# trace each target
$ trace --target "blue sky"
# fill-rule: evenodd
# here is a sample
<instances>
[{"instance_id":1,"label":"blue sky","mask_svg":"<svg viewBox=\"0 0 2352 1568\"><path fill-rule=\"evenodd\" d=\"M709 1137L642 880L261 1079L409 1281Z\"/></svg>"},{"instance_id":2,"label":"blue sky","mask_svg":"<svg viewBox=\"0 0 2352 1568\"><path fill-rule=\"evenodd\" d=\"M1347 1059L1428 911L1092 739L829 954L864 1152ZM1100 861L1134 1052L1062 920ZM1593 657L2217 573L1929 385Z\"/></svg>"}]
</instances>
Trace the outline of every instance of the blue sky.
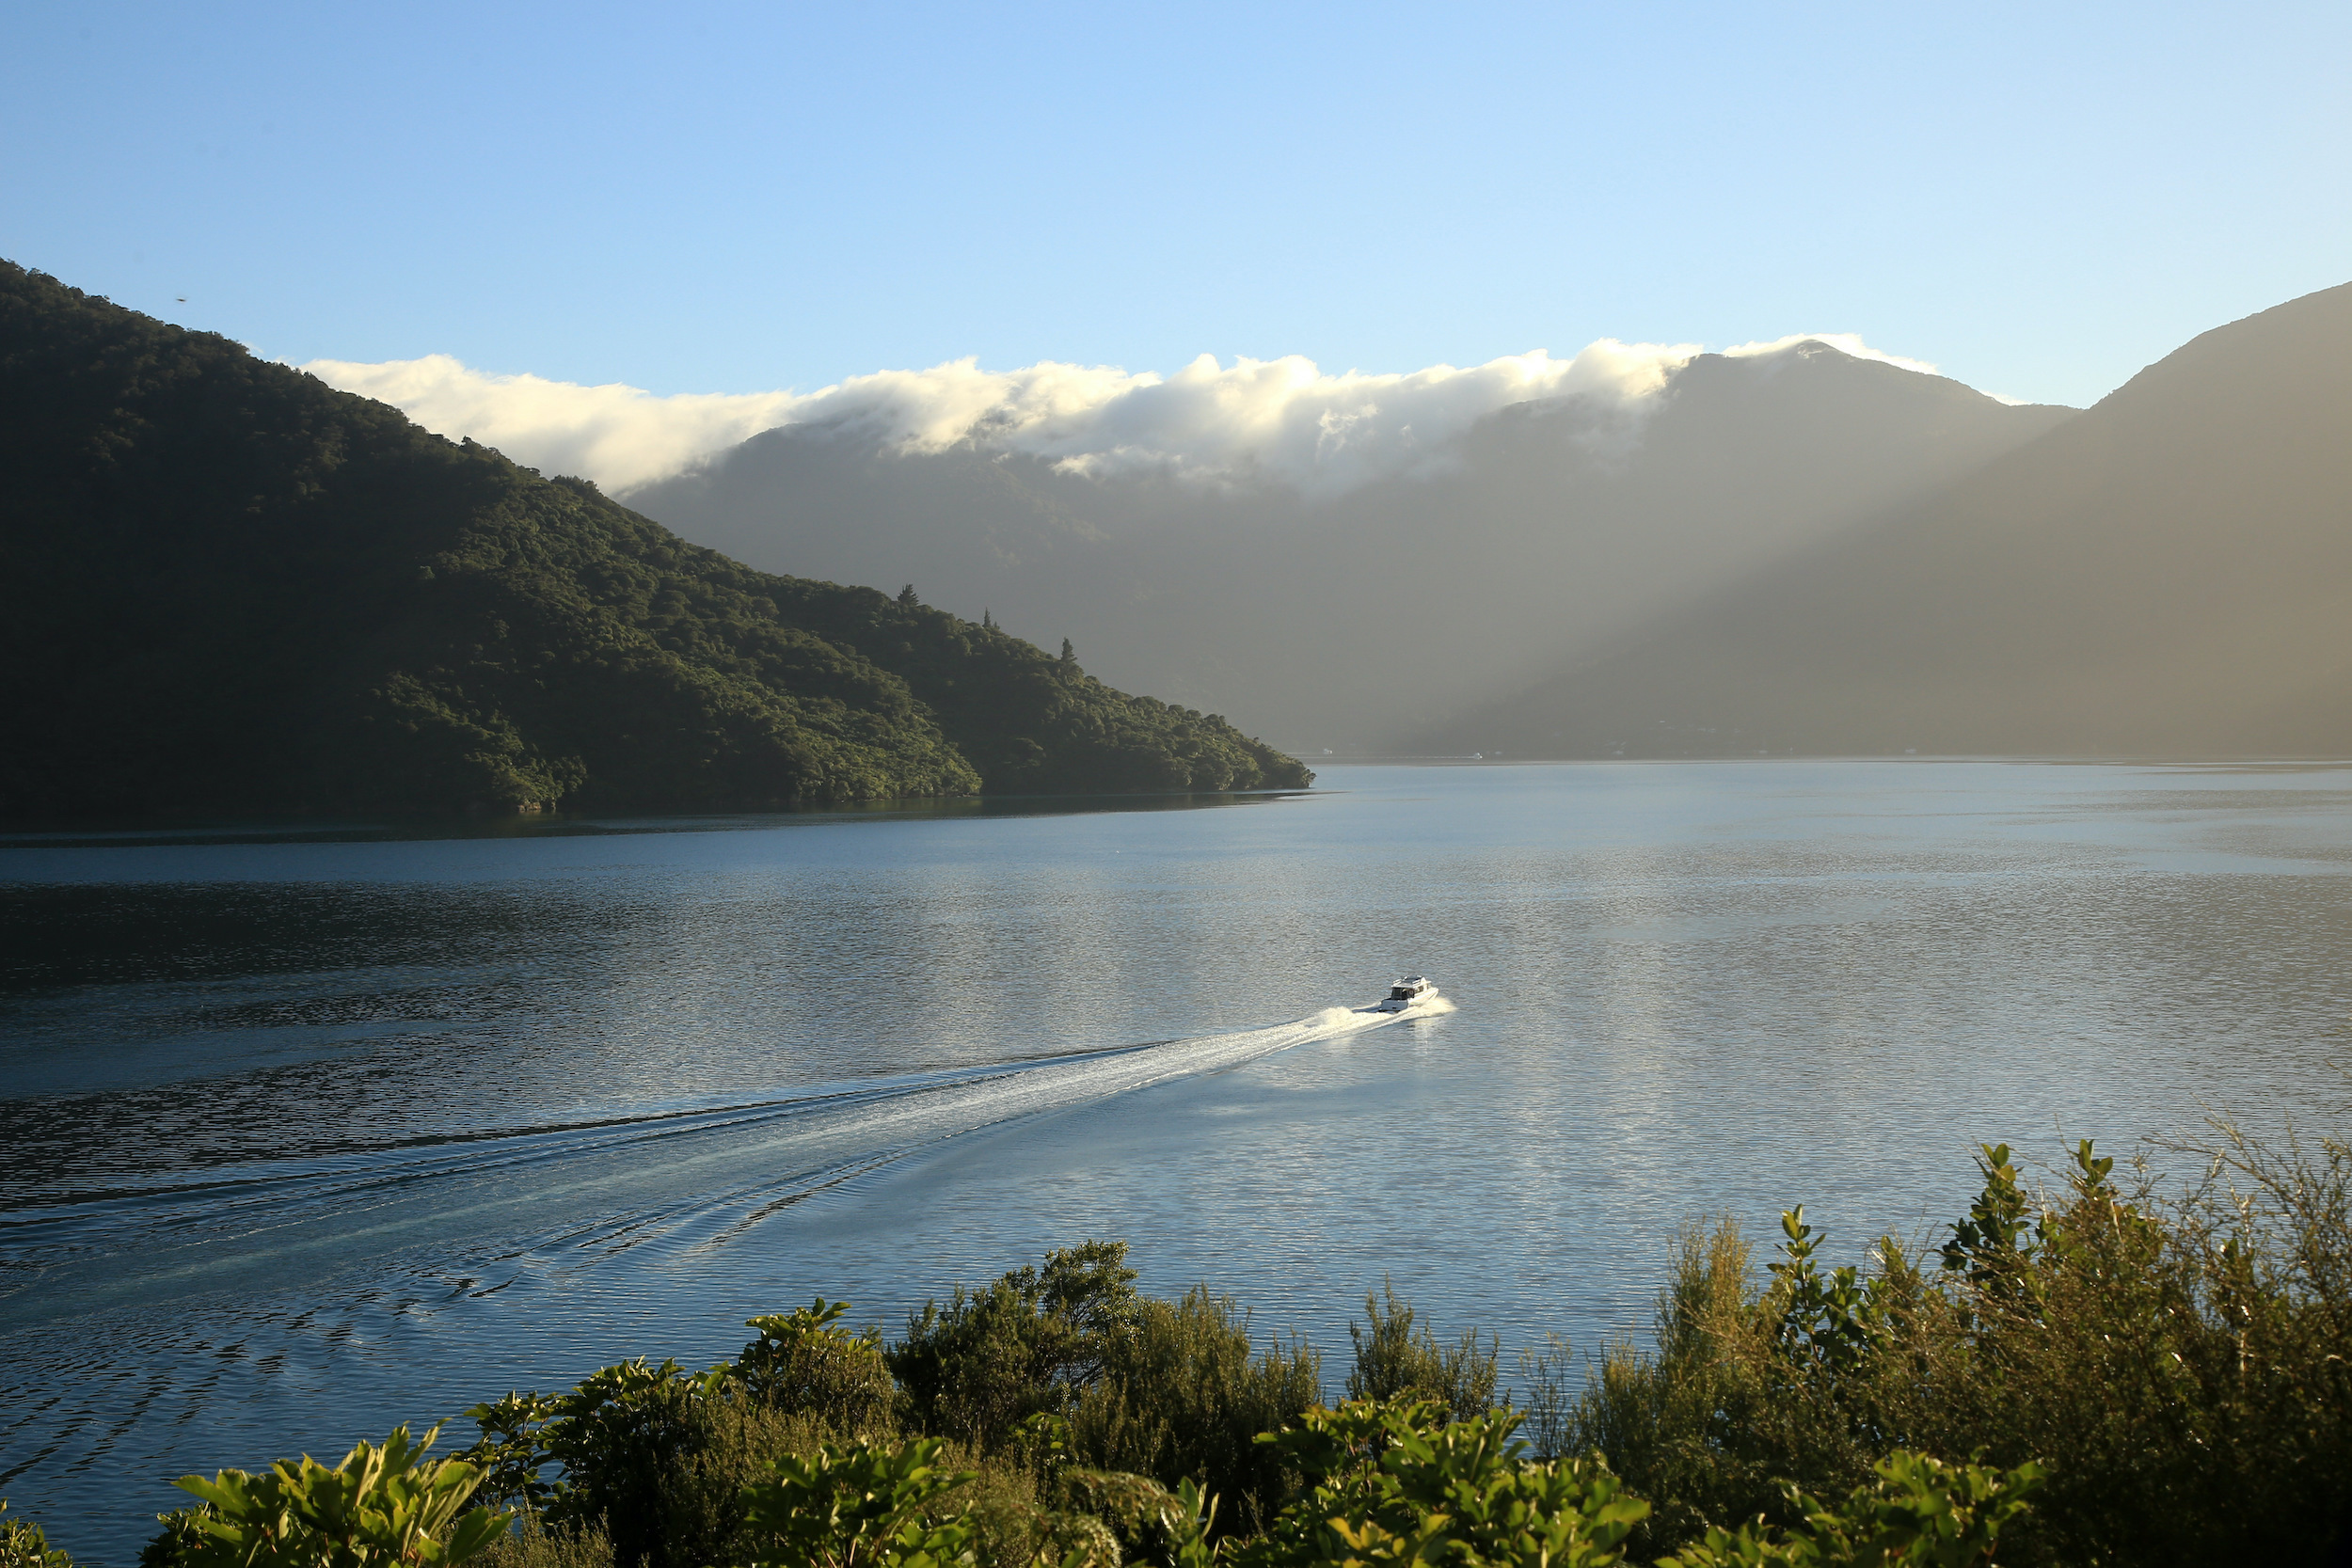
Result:
<instances>
[{"instance_id":1,"label":"blue sky","mask_svg":"<svg viewBox=\"0 0 2352 1568\"><path fill-rule=\"evenodd\" d=\"M848 374L976 356L990 370L1052 359L1172 372L1198 354L1311 356L1328 370L1403 371L1545 347L1563 356L1599 337L1725 344L1803 331L1849 331L1997 393L2085 404L2200 330L2352 276L2352 7L1166 6L125 6L13 0L0 68L0 253L141 309L229 334L275 357L380 360L447 352L480 369L680 392L818 387Z\"/></svg>"}]
</instances>

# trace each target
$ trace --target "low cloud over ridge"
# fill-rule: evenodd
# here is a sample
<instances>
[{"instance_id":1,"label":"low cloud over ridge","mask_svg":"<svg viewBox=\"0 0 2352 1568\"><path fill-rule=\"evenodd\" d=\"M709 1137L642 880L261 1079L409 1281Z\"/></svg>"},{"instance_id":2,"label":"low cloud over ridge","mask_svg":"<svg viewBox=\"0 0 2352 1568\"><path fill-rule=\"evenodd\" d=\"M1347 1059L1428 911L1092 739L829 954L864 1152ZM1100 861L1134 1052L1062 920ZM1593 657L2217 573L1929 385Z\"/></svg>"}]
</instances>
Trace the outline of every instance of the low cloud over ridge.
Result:
<instances>
[{"instance_id":1,"label":"low cloud over ridge","mask_svg":"<svg viewBox=\"0 0 2352 1568\"><path fill-rule=\"evenodd\" d=\"M1200 483L1262 476L1312 496L1338 496L1374 480L1449 467L1456 439L1477 420L1510 404L1581 393L1637 412L1700 347L1603 340L1561 361L1540 350L1462 369L1445 364L1403 374L1326 373L1301 356L1222 364L1207 354L1170 375L1046 362L1005 372L983 372L971 357L933 367L853 377L812 392L658 395L620 383L593 386L478 372L447 354L383 363L315 360L300 367L333 386L394 404L439 435L472 437L542 471L579 473L618 491L668 476L765 430L794 423L859 428L901 450L936 451L968 440L985 449L1042 457L1073 472L1105 475L1155 471ZM1935 367L1870 349L1851 334L1806 334L1724 350L1733 356L1774 353L1809 341L1927 374Z\"/></svg>"}]
</instances>

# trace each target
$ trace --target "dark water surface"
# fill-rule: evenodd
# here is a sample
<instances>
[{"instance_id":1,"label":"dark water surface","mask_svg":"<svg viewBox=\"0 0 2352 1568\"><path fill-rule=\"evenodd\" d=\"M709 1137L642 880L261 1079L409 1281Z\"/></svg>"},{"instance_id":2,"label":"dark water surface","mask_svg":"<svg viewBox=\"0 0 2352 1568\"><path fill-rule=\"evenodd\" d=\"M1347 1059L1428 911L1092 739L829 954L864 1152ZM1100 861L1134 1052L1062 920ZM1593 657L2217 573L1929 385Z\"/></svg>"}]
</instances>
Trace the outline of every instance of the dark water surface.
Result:
<instances>
[{"instance_id":1,"label":"dark water surface","mask_svg":"<svg viewBox=\"0 0 2352 1568\"><path fill-rule=\"evenodd\" d=\"M178 1473L316 1452L639 1353L705 1363L740 1347L743 1318L826 1293L894 1327L909 1306L1088 1236L1125 1238L1151 1291L1208 1279L1256 1307L1257 1323L1344 1352L1346 1317L1385 1275L1447 1329L1477 1322L1505 1339L1641 1331L1676 1227L1725 1209L1759 1227L1801 1200L1849 1255L1874 1230L1919 1231L1965 1209L1973 1140L2005 1138L2046 1158L2078 1135L2116 1145L2195 1124L2207 1105L2342 1130L2352 988L2352 769L1778 763L1331 768L1315 795L1207 809L782 818L451 838L262 834L0 846L0 1491L75 1553L126 1564ZM1400 968L1427 970L1457 1009L1379 1022L1353 1012Z\"/></svg>"}]
</instances>

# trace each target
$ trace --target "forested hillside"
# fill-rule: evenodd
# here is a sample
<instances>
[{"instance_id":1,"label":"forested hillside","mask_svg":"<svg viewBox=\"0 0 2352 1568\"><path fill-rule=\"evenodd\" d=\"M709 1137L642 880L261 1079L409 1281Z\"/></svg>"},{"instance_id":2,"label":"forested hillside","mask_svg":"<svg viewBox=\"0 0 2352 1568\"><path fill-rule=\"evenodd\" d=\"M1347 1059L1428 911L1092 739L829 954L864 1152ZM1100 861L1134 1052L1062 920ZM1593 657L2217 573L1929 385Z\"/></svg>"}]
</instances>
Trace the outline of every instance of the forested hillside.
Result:
<instances>
[{"instance_id":1,"label":"forested hillside","mask_svg":"<svg viewBox=\"0 0 2352 1568\"><path fill-rule=\"evenodd\" d=\"M0 657L7 672L8 745L0 760L0 815L15 819L269 812L750 808L896 797L1303 786L1312 775L1220 720L1112 689L1027 642L924 606L914 596L767 575L685 542L578 480L544 478L483 447L433 436L389 406L338 391L217 336L179 329L0 261L0 476L9 522L0 540Z\"/></svg>"}]
</instances>

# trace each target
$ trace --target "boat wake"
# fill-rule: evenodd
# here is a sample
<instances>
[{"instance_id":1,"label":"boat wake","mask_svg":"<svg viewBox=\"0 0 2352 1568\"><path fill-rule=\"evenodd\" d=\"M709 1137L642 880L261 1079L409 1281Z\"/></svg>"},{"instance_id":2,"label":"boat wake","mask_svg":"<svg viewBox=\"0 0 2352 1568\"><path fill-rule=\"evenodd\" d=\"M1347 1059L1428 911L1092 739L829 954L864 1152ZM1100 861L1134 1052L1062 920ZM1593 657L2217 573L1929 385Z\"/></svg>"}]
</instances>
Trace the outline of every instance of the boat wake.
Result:
<instances>
[{"instance_id":1,"label":"boat wake","mask_svg":"<svg viewBox=\"0 0 2352 1568\"><path fill-rule=\"evenodd\" d=\"M0 1483L56 1516L83 1519L97 1545L127 1557L178 1496L160 1478L229 1462L253 1465L306 1447L324 1453L398 1420L444 1416L503 1387L559 1386L596 1366L645 1349L691 1359L732 1353L744 1311L840 1285L839 1257L801 1222L863 1227L866 1203L926 1200L875 1185L910 1164L990 1130L1454 1009L1434 992L1402 1013L1335 1007L1270 1027L966 1069L800 1087L772 1096L544 1126L371 1145L349 1138L310 1156L238 1160L94 1191L9 1190L0 1212L0 1323L14 1354L0 1374Z\"/></svg>"},{"instance_id":2,"label":"boat wake","mask_svg":"<svg viewBox=\"0 0 2352 1568\"><path fill-rule=\"evenodd\" d=\"M305 1259L341 1271L358 1259L422 1248L500 1253L608 1251L640 1246L658 1235L697 1249L725 1245L774 1212L921 1151L1006 1122L1073 1109L1167 1081L1230 1069L1295 1047L1454 1010L1434 990L1401 1013L1337 1006L1270 1027L1026 1061L814 1086L771 1098L344 1151L311 1159L251 1160L128 1190L84 1196L21 1194L0 1215L0 1323L195 1291L246 1291L306 1271Z\"/></svg>"}]
</instances>

